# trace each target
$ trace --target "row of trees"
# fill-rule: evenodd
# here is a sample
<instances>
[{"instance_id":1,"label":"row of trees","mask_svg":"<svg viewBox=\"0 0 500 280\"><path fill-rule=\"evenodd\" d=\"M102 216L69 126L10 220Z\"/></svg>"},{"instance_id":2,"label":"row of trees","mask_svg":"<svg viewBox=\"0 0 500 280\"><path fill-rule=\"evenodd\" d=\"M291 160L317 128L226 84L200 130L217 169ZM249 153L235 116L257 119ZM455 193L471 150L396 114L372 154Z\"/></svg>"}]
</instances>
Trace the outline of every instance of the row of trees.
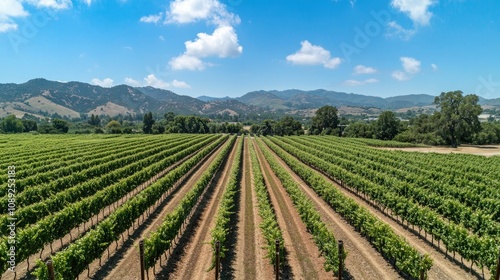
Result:
<instances>
[{"instance_id":1,"label":"row of trees","mask_svg":"<svg viewBox=\"0 0 500 280\"><path fill-rule=\"evenodd\" d=\"M17 119L15 115L10 115L0 120L0 133L18 133L36 131L40 133L50 133L52 134L67 133L69 129L69 124L67 121L60 119L54 119L49 122L47 121L39 125L36 121L29 119Z\"/></svg>"},{"instance_id":2,"label":"row of trees","mask_svg":"<svg viewBox=\"0 0 500 280\"><path fill-rule=\"evenodd\" d=\"M444 93L436 97L434 103L439 110L430 115L422 114L412 118L407 122L400 121L393 112L387 111L382 113L376 121L371 123L359 122L349 125L345 131L345 136L352 137L375 138L385 140L395 140L403 142L421 143L433 145L450 145L455 148L461 143L484 144L500 143L500 123L487 122L481 124L478 117L482 111L482 107L478 104L479 98L475 95L466 95L465 97L461 91L452 91Z\"/></svg>"},{"instance_id":3,"label":"row of trees","mask_svg":"<svg viewBox=\"0 0 500 280\"><path fill-rule=\"evenodd\" d=\"M278 136L302 135L304 134L304 130L301 123L293 118L294 117L286 116L281 119L282 120L277 121L271 120L265 120L259 124L253 124L250 128L250 133L261 135L280 135Z\"/></svg>"}]
</instances>

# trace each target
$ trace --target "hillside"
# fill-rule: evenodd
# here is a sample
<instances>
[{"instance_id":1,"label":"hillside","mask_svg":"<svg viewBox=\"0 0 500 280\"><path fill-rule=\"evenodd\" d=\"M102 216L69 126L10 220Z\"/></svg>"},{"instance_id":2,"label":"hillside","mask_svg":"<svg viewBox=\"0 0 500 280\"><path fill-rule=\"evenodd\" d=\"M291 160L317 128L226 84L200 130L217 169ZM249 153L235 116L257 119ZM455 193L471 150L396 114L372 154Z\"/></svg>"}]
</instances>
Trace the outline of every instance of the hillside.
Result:
<instances>
[{"instance_id":1,"label":"hillside","mask_svg":"<svg viewBox=\"0 0 500 280\"><path fill-rule=\"evenodd\" d=\"M364 114L372 114L376 111L383 110L394 110L400 112L430 108L434 100L434 96L422 94L405 95L385 98L349 93L330 91L322 89L307 91L295 89L280 91L275 90L267 91L262 90L250 92L240 97L232 98L228 97L218 98L206 96L201 96L197 98L177 94L172 91L150 87L142 87L136 88L126 85L122 85L106 88L79 82L57 82L44 79L34 79L22 84L0 84L0 118L10 113L20 117L27 113L41 117L55 114L71 117L78 117L82 114L115 115L141 114L150 111L161 113L171 111L177 114L191 114L208 116L225 115L235 116L272 114L276 115L287 114L309 117L318 108L325 105L331 105L340 108L349 108L343 113ZM480 104L489 108L500 106L500 98L488 100L480 97Z\"/></svg>"}]
</instances>

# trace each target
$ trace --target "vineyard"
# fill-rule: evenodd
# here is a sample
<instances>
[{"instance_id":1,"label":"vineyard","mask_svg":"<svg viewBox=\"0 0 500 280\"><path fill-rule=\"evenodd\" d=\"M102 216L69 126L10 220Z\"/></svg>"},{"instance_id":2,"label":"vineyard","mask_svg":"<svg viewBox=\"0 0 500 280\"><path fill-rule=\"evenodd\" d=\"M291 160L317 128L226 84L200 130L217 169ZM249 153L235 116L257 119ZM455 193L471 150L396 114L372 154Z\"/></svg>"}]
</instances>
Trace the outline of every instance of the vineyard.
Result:
<instances>
[{"instance_id":1,"label":"vineyard","mask_svg":"<svg viewBox=\"0 0 500 280\"><path fill-rule=\"evenodd\" d=\"M458 154L442 154L384 150L377 147L407 147L402 143L351 139L326 136L258 137L227 135L200 135L171 134L118 136L100 135L74 136L8 135L1 138L0 208L1 232L0 240L2 279L360 279L498 279L500 256L500 158Z\"/></svg>"}]
</instances>

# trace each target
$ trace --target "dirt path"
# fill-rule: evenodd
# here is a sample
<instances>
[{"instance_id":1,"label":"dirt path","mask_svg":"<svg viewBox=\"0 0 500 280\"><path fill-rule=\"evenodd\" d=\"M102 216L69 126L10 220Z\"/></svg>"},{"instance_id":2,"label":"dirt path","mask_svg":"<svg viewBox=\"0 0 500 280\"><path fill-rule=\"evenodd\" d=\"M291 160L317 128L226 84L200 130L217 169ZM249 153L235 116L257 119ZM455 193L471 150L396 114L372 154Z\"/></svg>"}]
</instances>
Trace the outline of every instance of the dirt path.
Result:
<instances>
[{"instance_id":1,"label":"dirt path","mask_svg":"<svg viewBox=\"0 0 500 280\"><path fill-rule=\"evenodd\" d=\"M252 167L251 163L249 150L251 147L247 137L244 144L242 182L241 190L239 220L237 238L236 252L235 273L236 279L271 279L274 277L273 268L265 258L266 254L264 249L265 241L259 227L261 220L256 207L257 203L257 199L253 185Z\"/></svg>"},{"instance_id":2,"label":"dirt path","mask_svg":"<svg viewBox=\"0 0 500 280\"><path fill-rule=\"evenodd\" d=\"M198 166L194 168L191 172L185 179L181 179L181 183L177 183L170 194L146 220L138 228L134 230L131 236L116 250L111 258L101 268L98 262L92 263L95 266L94 279L140 279L139 244L140 240L146 238L149 234L157 229L163 222L165 216L176 208L185 195L200 178L204 172L215 158L222 147L222 146L204 160L202 160Z\"/></svg>"},{"instance_id":3,"label":"dirt path","mask_svg":"<svg viewBox=\"0 0 500 280\"><path fill-rule=\"evenodd\" d=\"M349 190L345 188L343 188L324 174L315 170L319 174L332 183L345 195L355 200L358 204L367 209L370 213L389 225L393 229L395 233L405 238L409 244L422 253L429 254L433 261L433 265L428 274L429 279L455 280L468 279L476 279L479 278L465 271L463 267L452 260L440 251L435 248L429 241L423 239L413 232L407 229L388 214L383 212L373 205ZM489 276L485 273L487 280Z\"/></svg>"},{"instance_id":4,"label":"dirt path","mask_svg":"<svg viewBox=\"0 0 500 280\"><path fill-rule=\"evenodd\" d=\"M403 279L397 272L369 242L358 232L350 225L338 214L305 183L297 174L293 172L283 160L272 151L271 152L280 163L288 172L300 186L302 190L315 205L320 214L323 221L332 229L336 239L343 241L345 249L348 253L345 262L345 267L351 277L355 279Z\"/></svg>"},{"instance_id":5,"label":"dirt path","mask_svg":"<svg viewBox=\"0 0 500 280\"><path fill-rule=\"evenodd\" d=\"M47 245L41 250L40 254L35 254L29 257L29 259L20 263L16 266L16 275L13 273L8 271L2 275L2 279L36 279L27 272L32 272L35 266L34 264L40 259L45 260L51 256L51 252L55 253L65 248L77 238L84 235L92 227L110 215L117 208L141 191L162 177L167 173L193 156L200 151L196 151L168 167L142 184L138 186L133 190L114 203L103 208L98 214L93 216L86 222L71 230L69 234L58 240L54 240L51 244ZM28 261L30 265L28 267Z\"/></svg>"},{"instance_id":6,"label":"dirt path","mask_svg":"<svg viewBox=\"0 0 500 280\"><path fill-rule=\"evenodd\" d=\"M393 150L414 152L435 153L449 154L454 153L465 154L480 155L488 157L493 156L500 156L500 145L479 145L475 146L469 145L462 145L457 148L441 147L434 147L436 146L428 147L402 148L387 148L379 147L376 149L385 150Z\"/></svg>"},{"instance_id":7,"label":"dirt path","mask_svg":"<svg viewBox=\"0 0 500 280\"><path fill-rule=\"evenodd\" d=\"M179 259L176 263L174 271L167 276L163 274L161 279L195 279L199 280L204 279L210 279L214 277L214 270L207 272L211 264L212 249L210 244L211 238L211 230L214 226L217 210L226 185L229 179L231 166L236 152L236 148L240 139L238 139L233 148L223 168L218 175L218 179L214 181L216 185L213 191L213 194L202 211L200 216L192 230L186 231L184 235L188 237L185 244L180 244L181 248L178 256L175 257Z\"/></svg>"},{"instance_id":8,"label":"dirt path","mask_svg":"<svg viewBox=\"0 0 500 280\"><path fill-rule=\"evenodd\" d=\"M289 196L284 189L283 185L273 172L263 155L261 150L256 145L259 161L263 170L264 178L269 189L270 198L275 210L279 225L283 232L283 236L287 255L287 259L290 271L286 268L282 279L333 279L332 273L327 273L324 269L324 259L320 257L320 253L311 236L308 232Z\"/></svg>"}]
</instances>

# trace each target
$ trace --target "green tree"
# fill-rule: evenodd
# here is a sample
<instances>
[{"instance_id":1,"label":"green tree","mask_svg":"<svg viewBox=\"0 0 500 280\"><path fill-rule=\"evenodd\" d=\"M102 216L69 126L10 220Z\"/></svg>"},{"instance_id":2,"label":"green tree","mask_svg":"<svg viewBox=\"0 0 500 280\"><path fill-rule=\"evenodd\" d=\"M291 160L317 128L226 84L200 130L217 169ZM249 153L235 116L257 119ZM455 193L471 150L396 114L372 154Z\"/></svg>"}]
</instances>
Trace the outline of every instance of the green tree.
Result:
<instances>
[{"instance_id":1,"label":"green tree","mask_svg":"<svg viewBox=\"0 0 500 280\"><path fill-rule=\"evenodd\" d=\"M23 119L21 120L24 127L24 132L36 131L38 128L37 126L37 122L33 120L29 119Z\"/></svg>"},{"instance_id":2,"label":"green tree","mask_svg":"<svg viewBox=\"0 0 500 280\"><path fill-rule=\"evenodd\" d=\"M89 120L88 118L88 123L92 126L100 126L101 121L98 115L96 115L92 114L90 118Z\"/></svg>"},{"instance_id":3,"label":"green tree","mask_svg":"<svg viewBox=\"0 0 500 280\"><path fill-rule=\"evenodd\" d=\"M112 134L121 134L122 132L121 125L118 121L114 120L111 120L106 126L106 130L107 130Z\"/></svg>"},{"instance_id":4,"label":"green tree","mask_svg":"<svg viewBox=\"0 0 500 280\"><path fill-rule=\"evenodd\" d=\"M5 133L22 133L25 129L21 120L17 119L15 115L10 115L6 117L5 117L0 124L0 129Z\"/></svg>"},{"instance_id":5,"label":"green tree","mask_svg":"<svg viewBox=\"0 0 500 280\"><path fill-rule=\"evenodd\" d=\"M57 130L60 133L67 133L69 129L69 124L67 121L60 119L53 119L52 121L52 125L56 131Z\"/></svg>"},{"instance_id":6,"label":"green tree","mask_svg":"<svg viewBox=\"0 0 500 280\"><path fill-rule=\"evenodd\" d=\"M399 120L392 111L384 111L378 118L375 124L376 136L378 139L385 140L391 140L398 134L400 125L400 121Z\"/></svg>"},{"instance_id":7,"label":"green tree","mask_svg":"<svg viewBox=\"0 0 500 280\"><path fill-rule=\"evenodd\" d=\"M173 112L167 112L164 116L166 121L168 122L166 123L172 123L174 121L175 117L175 113Z\"/></svg>"},{"instance_id":8,"label":"green tree","mask_svg":"<svg viewBox=\"0 0 500 280\"><path fill-rule=\"evenodd\" d=\"M153 118L152 112L151 112L144 114L143 123L143 132L147 134L149 134L153 133L153 129L152 128L155 122L155 121Z\"/></svg>"},{"instance_id":9,"label":"green tree","mask_svg":"<svg viewBox=\"0 0 500 280\"><path fill-rule=\"evenodd\" d=\"M436 97L434 102L440 110L440 112L436 112L438 123L438 128L440 132L453 148L456 148L464 137L472 135L480 130L480 123L478 117L482 110L481 106L478 103L479 99L477 95L466 95L464 98L462 91L441 92L441 95Z\"/></svg>"},{"instance_id":10,"label":"green tree","mask_svg":"<svg viewBox=\"0 0 500 280\"><path fill-rule=\"evenodd\" d=\"M339 123L338 115L338 111L336 107L330 106L323 106L316 111L316 115L313 117L312 121L311 134L330 134L334 133L333 129L336 129Z\"/></svg>"}]
</instances>

